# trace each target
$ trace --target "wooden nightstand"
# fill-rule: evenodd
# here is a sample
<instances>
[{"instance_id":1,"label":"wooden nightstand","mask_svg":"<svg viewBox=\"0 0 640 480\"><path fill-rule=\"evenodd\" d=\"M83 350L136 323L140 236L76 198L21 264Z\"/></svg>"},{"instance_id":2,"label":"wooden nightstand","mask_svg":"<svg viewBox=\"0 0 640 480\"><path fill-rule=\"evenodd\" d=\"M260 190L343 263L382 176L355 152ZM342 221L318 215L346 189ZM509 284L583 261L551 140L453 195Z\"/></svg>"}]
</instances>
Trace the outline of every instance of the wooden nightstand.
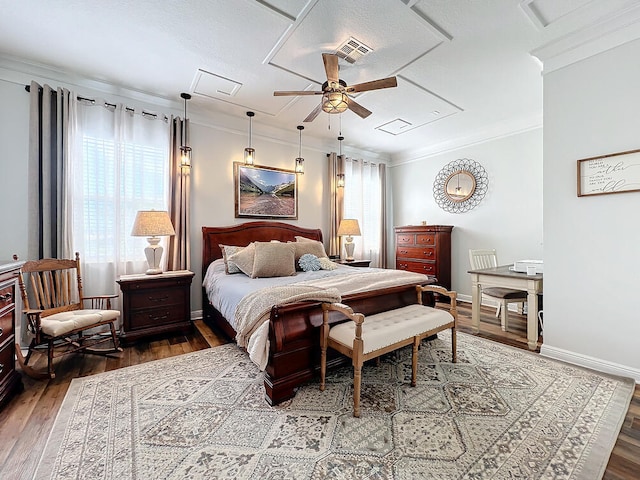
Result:
<instances>
[{"instance_id":1,"label":"wooden nightstand","mask_svg":"<svg viewBox=\"0 0 640 480\"><path fill-rule=\"evenodd\" d=\"M190 320L190 287L194 273L186 270L165 272L157 275L124 275L117 281L122 292L123 303L122 308L123 312L121 332L120 337L123 344L130 344L142 338L169 333L187 333L191 331L193 326Z\"/></svg>"},{"instance_id":2,"label":"wooden nightstand","mask_svg":"<svg viewBox=\"0 0 640 480\"><path fill-rule=\"evenodd\" d=\"M354 267L369 267L371 261L362 259L358 260L349 261L342 259L333 260L334 262L342 265L346 265Z\"/></svg>"}]
</instances>

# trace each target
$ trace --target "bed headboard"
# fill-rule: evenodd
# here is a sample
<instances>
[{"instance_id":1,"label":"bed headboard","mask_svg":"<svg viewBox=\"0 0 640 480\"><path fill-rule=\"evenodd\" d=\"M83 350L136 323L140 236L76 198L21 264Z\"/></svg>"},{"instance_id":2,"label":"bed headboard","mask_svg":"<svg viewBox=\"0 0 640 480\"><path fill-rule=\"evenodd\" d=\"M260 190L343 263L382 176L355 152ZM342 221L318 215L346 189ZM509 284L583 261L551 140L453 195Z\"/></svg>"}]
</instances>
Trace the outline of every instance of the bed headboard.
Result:
<instances>
[{"instance_id":1,"label":"bed headboard","mask_svg":"<svg viewBox=\"0 0 640 480\"><path fill-rule=\"evenodd\" d=\"M202 227L203 241L202 259L203 279L210 262L223 257L219 244L228 245L245 246L254 241L263 241L267 242L271 240L288 241L295 241L295 236L302 236L323 242L322 230L305 228L280 222L257 221L223 227Z\"/></svg>"}]
</instances>

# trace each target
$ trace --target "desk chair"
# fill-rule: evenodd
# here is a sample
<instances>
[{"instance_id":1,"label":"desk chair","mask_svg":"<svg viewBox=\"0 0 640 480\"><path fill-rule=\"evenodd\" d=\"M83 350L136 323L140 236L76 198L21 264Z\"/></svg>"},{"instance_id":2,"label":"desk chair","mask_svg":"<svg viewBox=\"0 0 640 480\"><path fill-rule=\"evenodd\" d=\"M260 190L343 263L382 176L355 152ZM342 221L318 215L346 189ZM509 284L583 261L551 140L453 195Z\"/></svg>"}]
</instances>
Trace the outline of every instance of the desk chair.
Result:
<instances>
[{"instance_id":1,"label":"desk chair","mask_svg":"<svg viewBox=\"0 0 640 480\"><path fill-rule=\"evenodd\" d=\"M508 303L520 303L524 304L527 298L527 293L526 291L500 287L490 287L488 288L482 288L482 294L497 301L498 305L496 312L496 317L500 316L501 320L501 329L505 332L508 326ZM472 270L490 268L494 268L498 266L497 254L495 249L478 250L470 249L469 254L470 265Z\"/></svg>"},{"instance_id":2,"label":"desk chair","mask_svg":"<svg viewBox=\"0 0 640 480\"><path fill-rule=\"evenodd\" d=\"M19 363L25 373L34 378L55 378L53 358L75 352L104 354L122 351L116 333L115 324L120 314L119 310L112 310L110 300L117 295L88 297L83 295L79 253L75 253L75 259L45 259L34 261L28 261L22 266L19 278L19 286L22 297L24 310L27 320L27 328L32 336L27 357L23 357L19 345L16 352ZM38 372L28 364L33 352L47 354L47 372ZM105 342L112 344L106 348L94 348ZM95 327L108 327L107 335Z\"/></svg>"}]
</instances>

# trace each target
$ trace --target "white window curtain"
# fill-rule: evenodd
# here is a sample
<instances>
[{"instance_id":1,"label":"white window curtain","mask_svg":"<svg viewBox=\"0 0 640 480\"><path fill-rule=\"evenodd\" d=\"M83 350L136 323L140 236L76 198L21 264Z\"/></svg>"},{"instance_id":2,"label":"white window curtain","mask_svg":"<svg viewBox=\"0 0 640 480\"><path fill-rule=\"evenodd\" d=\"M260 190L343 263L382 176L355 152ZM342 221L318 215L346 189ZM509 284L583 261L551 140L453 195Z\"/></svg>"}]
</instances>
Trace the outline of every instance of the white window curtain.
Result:
<instances>
[{"instance_id":1,"label":"white window curtain","mask_svg":"<svg viewBox=\"0 0 640 480\"><path fill-rule=\"evenodd\" d=\"M354 218L359 221L361 236L354 238L355 248L354 254L355 258L370 259L372 267L384 267L383 257L382 234L382 202L383 196L380 170L377 164L357 159L347 158L345 164L344 213L343 218Z\"/></svg>"},{"instance_id":2,"label":"white window curtain","mask_svg":"<svg viewBox=\"0 0 640 480\"><path fill-rule=\"evenodd\" d=\"M70 133L72 139L69 160L67 201L72 213L72 250L80 252L83 270L83 287L87 295L118 293L115 281L119 275L144 272L146 268L144 249L147 243L145 238L131 236L131 230L137 210L167 210L168 204L169 146L170 134L167 120L120 105L111 105L97 100L93 103L81 101L73 112Z\"/></svg>"}]
</instances>

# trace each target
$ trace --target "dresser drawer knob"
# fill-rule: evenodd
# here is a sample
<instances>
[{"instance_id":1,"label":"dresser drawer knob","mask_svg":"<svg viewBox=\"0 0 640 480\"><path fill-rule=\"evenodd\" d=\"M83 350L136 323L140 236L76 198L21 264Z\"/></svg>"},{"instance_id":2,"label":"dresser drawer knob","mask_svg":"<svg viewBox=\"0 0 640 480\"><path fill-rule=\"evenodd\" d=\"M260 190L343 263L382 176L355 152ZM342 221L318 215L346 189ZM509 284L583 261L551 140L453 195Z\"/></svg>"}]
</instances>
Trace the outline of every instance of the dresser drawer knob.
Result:
<instances>
[{"instance_id":1,"label":"dresser drawer knob","mask_svg":"<svg viewBox=\"0 0 640 480\"><path fill-rule=\"evenodd\" d=\"M0 337L3 333L3 328L0 328Z\"/></svg>"},{"instance_id":2,"label":"dresser drawer knob","mask_svg":"<svg viewBox=\"0 0 640 480\"><path fill-rule=\"evenodd\" d=\"M169 318L169 314L167 312L166 314L158 316L159 315L151 315L153 314L148 315L148 318L155 321L162 320Z\"/></svg>"},{"instance_id":3,"label":"dresser drawer knob","mask_svg":"<svg viewBox=\"0 0 640 480\"><path fill-rule=\"evenodd\" d=\"M13 297L11 293L7 293L7 294L0 295L0 301L11 301Z\"/></svg>"}]
</instances>

